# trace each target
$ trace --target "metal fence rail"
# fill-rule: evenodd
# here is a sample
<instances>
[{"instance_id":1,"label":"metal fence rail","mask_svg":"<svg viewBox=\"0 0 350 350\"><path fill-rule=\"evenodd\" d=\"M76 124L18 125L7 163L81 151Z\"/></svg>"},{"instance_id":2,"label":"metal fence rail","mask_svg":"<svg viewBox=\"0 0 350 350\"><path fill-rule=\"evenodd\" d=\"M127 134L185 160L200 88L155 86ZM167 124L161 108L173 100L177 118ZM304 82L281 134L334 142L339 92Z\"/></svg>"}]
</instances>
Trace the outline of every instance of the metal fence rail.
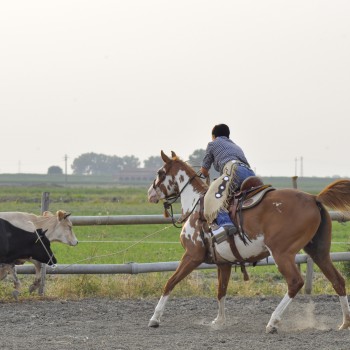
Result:
<instances>
[{"instance_id":1,"label":"metal fence rail","mask_svg":"<svg viewBox=\"0 0 350 350\"><path fill-rule=\"evenodd\" d=\"M132 274L169 271L175 271L179 264L178 260L171 262L143 263L113 264L74 264L68 265L60 264L55 268L47 266L43 267L42 281L45 281L45 273L48 274ZM120 216L71 216L70 218L74 226L114 225L137 225L160 224L172 224L172 218L166 218L162 215L122 215ZM298 264L307 263L307 268L305 289L307 293L310 293L312 288L313 264L311 258L305 254L297 254L295 261ZM332 220L340 222L350 221L350 212L344 214L339 212L329 211ZM339 253L331 253L331 257L333 261L350 261L350 252L343 252ZM34 266L28 265L16 266L18 274L35 274ZM275 263L273 257L269 257L258 262L256 266L272 265ZM44 193L42 203L42 210L47 210L48 206L48 198L47 193ZM208 264L202 264L196 269L211 269L216 268L216 265ZM181 215L175 215L173 219L178 220ZM43 285L40 290L43 290Z\"/></svg>"},{"instance_id":2,"label":"metal fence rail","mask_svg":"<svg viewBox=\"0 0 350 350\"><path fill-rule=\"evenodd\" d=\"M82 226L105 225L128 225L151 224L163 224L172 223L171 218L166 218L162 215L122 215L118 216L74 216L70 217L72 222L74 226ZM333 211L329 211L332 220L342 222L350 221L350 212L344 214L340 212ZM178 220L182 215L174 215L175 220Z\"/></svg>"},{"instance_id":3,"label":"metal fence rail","mask_svg":"<svg viewBox=\"0 0 350 350\"><path fill-rule=\"evenodd\" d=\"M171 262L143 263L135 263L135 262L124 264L73 264L69 265L61 264L54 268L47 266L46 271L47 274L133 274L157 272L175 271L179 264L179 261L173 261ZM339 252L337 253L331 253L331 257L334 262L341 261L350 261L350 252ZM34 266L28 265L17 266L18 273L26 274L30 274L34 273ZM275 263L274 259L270 256L269 257L258 262L255 266L261 266L274 265ZM309 258L307 254L298 254L295 260L296 264L308 263L307 262ZM196 269L215 269L217 265L203 263ZM254 264L248 264L245 266L251 266Z\"/></svg>"}]
</instances>

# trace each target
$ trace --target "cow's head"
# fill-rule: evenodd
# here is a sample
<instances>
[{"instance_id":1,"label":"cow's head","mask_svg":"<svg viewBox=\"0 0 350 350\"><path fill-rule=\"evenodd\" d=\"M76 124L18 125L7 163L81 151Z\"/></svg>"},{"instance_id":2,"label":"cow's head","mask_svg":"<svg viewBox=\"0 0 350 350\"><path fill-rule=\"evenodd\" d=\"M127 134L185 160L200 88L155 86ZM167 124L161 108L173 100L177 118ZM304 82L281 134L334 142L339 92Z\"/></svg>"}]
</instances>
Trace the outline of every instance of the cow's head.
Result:
<instances>
[{"instance_id":1,"label":"cow's head","mask_svg":"<svg viewBox=\"0 0 350 350\"><path fill-rule=\"evenodd\" d=\"M50 218L50 224L46 226L48 230L47 236L51 242L55 242L53 241L64 243L73 246L77 245L78 241L73 231L72 227L72 223L69 218L71 214L66 212L62 210L58 210L55 215L48 211L44 212L43 215L45 217Z\"/></svg>"}]
</instances>

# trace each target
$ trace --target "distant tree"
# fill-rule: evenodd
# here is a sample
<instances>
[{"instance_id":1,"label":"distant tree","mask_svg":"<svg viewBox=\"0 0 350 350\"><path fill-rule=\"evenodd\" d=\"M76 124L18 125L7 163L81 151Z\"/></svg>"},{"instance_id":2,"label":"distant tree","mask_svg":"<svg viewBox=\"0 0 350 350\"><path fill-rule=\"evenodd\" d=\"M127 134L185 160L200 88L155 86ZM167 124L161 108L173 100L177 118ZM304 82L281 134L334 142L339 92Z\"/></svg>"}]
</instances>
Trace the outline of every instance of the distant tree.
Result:
<instances>
[{"instance_id":1,"label":"distant tree","mask_svg":"<svg viewBox=\"0 0 350 350\"><path fill-rule=\"evenodd\" d=\"M63 171L61 167L57 166L50 166L48 169L47 174L50 175L59 175L63 174Z\"/></svg>"},{"instance_id":2,"label":"distant tree","mask_svg":"<svg viewBox=\"0 0 350 350\"><path fill-rule=\"evenodd\" d=\"M199 166L200 166L205 155L205 150L203 149L196 149L189 157L189 161L188 161L190 165L194 167Z\"/></svg>"},{"instance_id":3,"label":"distant tree","mask_svg":"<svg viewBox=\"0 0 350 350\"><path fill-rule=\"evenodd\" d=\"M202 163L202 161L205 155L205 149L196 149L189 157L189 164L193 166L198 171ZM211 180L218 177L219 176L219 172L216 171L212 166L209 171L209 173Z\"/></svg>"},{"instance_id":4,"label":"distant tree","mask_svg":"<svg viewBox=\"0 0 350 350\"><path fill-rule=\"evenodd\" d=\"M96 160L98 156L96 153L90 152L92 153L85 153L79 156L78 158L74 159L73 164L71 165L72 171L73 169L73 174L82 175L90 175L94 172L93 171L94 164L96 164Z\"/></svg>"},{"instance_id":5,"label":"distant tree","mask_svg":"<svg viewBox=\"0 0 350 350\"><path fill-rule=\"evenodd\" d=\"M132 155L133 156L125 156L122 158L123 164L123 169L132 170L139 168L140 164L140 163L139 159Z\"/></svg>"},{"instance_id":6,"label":"distant tree","mask_svg":"<svg viewBox=\"0 0 350 350\"><path fill-rule=\"evenodd\" d=\"M122 162L121 158L117 157L113 157L107 156L103 154L97 154L92 152L90 153L86 153L79 156L78 158L74 159L73 163L71 167L73 171L73 174L82 175L92 175L111 174L117 170L115 169L119 166L122 167Z\"/></svg>"},{"instance_id":7,"label":"distant tree","mask_svg":"<svg viewBox=\"0 0 350 350\"><path fill-rule=\"evenodd\" d=\"M74 159L72 166L73 174L82 175L112 175L119 171L127 169L136 169L139 167L140 163L139 159L133 156L126 156L122 158L117 156L110 156L102 154L97 154L92 152L80 155L78 158Z\"/></svg>"},{"instance_id":8,"label":"distant tree","mask_svg":"<svg viewBox=\"0 0 350 350\"><path fill-rule=\"evenodd\" d=\"M147 169L153 170L158 169L162 167L164 163L161 157L159 156L152 156L150 157L144 161L144 168Z\"/></svg>"}]
</instances>

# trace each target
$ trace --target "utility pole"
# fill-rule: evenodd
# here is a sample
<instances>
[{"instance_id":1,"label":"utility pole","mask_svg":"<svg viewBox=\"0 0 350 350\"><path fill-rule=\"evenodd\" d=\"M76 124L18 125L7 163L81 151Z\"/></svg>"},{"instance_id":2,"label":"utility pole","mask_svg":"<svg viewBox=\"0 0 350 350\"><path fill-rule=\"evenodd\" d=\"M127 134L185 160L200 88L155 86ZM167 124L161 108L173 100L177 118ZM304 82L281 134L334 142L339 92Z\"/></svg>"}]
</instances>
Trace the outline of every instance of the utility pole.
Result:
<instances>
[{"instance_id":1,"label":"utility pole","mask_svg":"<svg viewBox=\"0 0 350 350\"><path fill-rule=\"evenodd\" d=\"M300 177L303 177L303 158L301 155L300 160Z\"/></svg>"},{"instance_id":2,"label":"utility pole","mask_svg":"<svg viewBox=\"0 0 350 350\"><path fill-rule=\"evenodd\" d=\"M65 185L67 185L67 163L68 157L66 154L64 158L65 162Z\"/></svg>"}]
</instances>

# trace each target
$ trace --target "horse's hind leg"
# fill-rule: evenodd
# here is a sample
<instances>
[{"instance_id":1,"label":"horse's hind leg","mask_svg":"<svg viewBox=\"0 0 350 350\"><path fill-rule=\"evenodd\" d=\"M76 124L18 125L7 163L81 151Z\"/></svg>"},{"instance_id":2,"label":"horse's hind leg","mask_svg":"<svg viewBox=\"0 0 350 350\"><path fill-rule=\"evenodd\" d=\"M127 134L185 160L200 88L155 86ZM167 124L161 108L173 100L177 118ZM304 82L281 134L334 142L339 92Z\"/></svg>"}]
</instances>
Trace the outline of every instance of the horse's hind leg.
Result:
<instances>
[{"instance_id":1,"label":"horse's hind leg","mask_svg":"<svg viewBox=\"0 0 350 350\"><path fill-rule=\"evenodd\" d=\"M288 306L304 284L303 278L301 276L299 271L296 266L295 261L295 256L278 255L280 256L273 256L277 265L279 270L284 277L288 285L288 291L282 300L272 314L266 328L266 333L277 333L278 324L281 320L283 314Z\"/></svg>"},{"instance_id":2,"label":"horse's hind leg","mask_svg":"<svg viewBox=\"0 0 350 350\"><path fill-rule=\"evenodd\" d=\"M218 265L218 292L217 296L218 302L218 313L217 317L213 320L212 324L218 325L222 325L224 324L226 319L225 314L225 304L227 288L228 285L231 272L231 265L227 264L223 264L225 265Z\"/></svg>"},{"instance_id":3,"label":"horse's hind leg","mask_svg":"<svg viewBox=\"0 0 350 350\"><path fill-rule=\"evenodd\" d=\"M185 254L181 260L179 265L175 272L169 279L166 284L164 288L163 293L155 309L155 311L149 322L148 327L158 327L160 324L160 319L164 311L166 303L172 290L173 290L175 286L203 262L201 261L196 261L192 259L189 255Z\"/></svg>"},{"instance_id":4,"label":"horse's hind leg","mask_svg":"<svg viewBox=\"0 0 350 350\"><path fill-rule=\"evenodd\" d=\"M350 329L350 311L349 304L346 292L345 283L344 279L335 267L332 262L329 256L328 257L314 261L319 267L329 281L331 282L334 289L339 296L340 301L343 315L343 322L339 329Z\"/></svg>"},{"instance_id":5,"label":"horse's hind leg","mask_svg":"<svg viewBox=\"0 0 350 350\"><path fill-rule=\"evenodd\" d=\"M350 328L350 313L349 304L346 292L345 283L344 279L336 268L331 260L330 253L332 224L331 219L327 211L321 206L321 213L322 221L316 233L311 242L310 242L304 247L304 251L309 255L331 283L334 289L338 295L340 300L343 316L343 322L339 329L345 329Z\"/></svg>"},{"instance_id":6,"label":"horse's hind leg","mask_svg":"<svg viewBox=\"0 0 350 350\"><path fill-rule=\"evenodd\" d=\"M344 279L334 265L330 258L329 253L321 254L317 251L314 250L312 244L310 244L303 249L309 254L315 263L320 269L324 274L326 278L330 281L334 289L338 295L341 305L343 316L343 322L339 329L345 329L350 328L350 311L349 304L346 292L345 283Z\"/></svg>"}]
</instances>

